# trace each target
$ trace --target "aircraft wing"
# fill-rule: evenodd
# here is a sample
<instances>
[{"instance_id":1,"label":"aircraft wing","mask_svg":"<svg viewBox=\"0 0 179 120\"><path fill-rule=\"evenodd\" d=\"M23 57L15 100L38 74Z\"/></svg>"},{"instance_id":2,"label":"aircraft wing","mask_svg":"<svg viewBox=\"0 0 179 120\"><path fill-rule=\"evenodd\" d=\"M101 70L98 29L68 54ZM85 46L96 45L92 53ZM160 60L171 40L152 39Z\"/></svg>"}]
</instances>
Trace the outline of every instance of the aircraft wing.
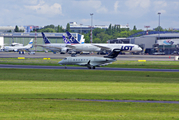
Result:
<instances>
[{"instance_id":1,"label":"aircraft wing","mask_svg":"<svg viewBox=\"0 0 179 120\"><path fill-rule=\"evenodd\" d=\"M87 66L87 63L78 63L77 65L83 66Z\"/></svg>"},{"instance_id":2,"label":"aircraft wing","mask_svg":"<svg viewBox=\"0 0 179 120\"><path fill-rule=\"evenodd\" d=\"M37 46L44 47L44 45L34 45Z\"/></svg>"},{"instance_id":3,"label":"aircraft wing","mask_svg":"<svg viewBox=\"0 0 179 120\"><path fill-rule=\"evenodd\" d=\"M62 49L62 47L56 47L48 46L48 48L51 48Z\"/></svg>"},{"instance_id":4,"label":"aircraft wing","mask_svg":"<svg viewBox=\"0 0 179 120\"><path fill-rule=\"evenodd\" d=\"M48 49L51 48L53 48L61 50L63 48L61 47L57 47L51 46L39 45L35 45L38 46Z\"/></svg>"},{"instance_id":5,"label":"aircraft wing","mask_svg":"<svg viewBox=\"0 0 179 120\"><path fill-rule=\"evenodd\" d=\"M67 43L66 47L68 47L73 49L77 48L76 47L72 45L68 45Z\"/></svg>"},{"instance_id":6,"label":"aircraft wing","mask_svg":"<svg viewBox=\"0 0 179 120\"><path fill-rule=\"evenodd\" d=\"M97 45L93 44L93 45L102 49L109 50L113 49L115 48L105 47L107 46Z\"/></svg>"},{"instance_id":7,"label":"aircraft wing","mask_svg":"<svg viewBox=\"0 0 179 120\"><path fill-rule=\"evenodd\" d=\"M42 47L47 49L48 47L44 45L34 45L37 46Z\"/></svg>"},{"instance_id":8,"label":"aircraft wing","mask_svg":"<svg viewBox=\"0 0 179 120\"><path fill-rule=\"evenodd\" d=\"M94 66L100 66L101 64L105 64L103 63L92 62L88 63L90 62L86 63L79 63L76 65L85 66L91 65Z\"/></svg>"},{"instance_id":9,"label":"aircraft wing","mask_svg":"<svg viewBox=\"0 0 179 120\"><path fill-rule=\"evenodd\" d=\"M87 63L78 63L77 65L83 66L87 66L89 64ZM90 65L95 66L99 66L101 64L97 63L90 63Z\"/></svg>"},{"instance_id":10,"label":"aircraft wing","mask_svg":"<svg viewBox=\"0 0 179 120\"><path fill-rule=\"evenodd\" d=\"M92 62L89 64L93 66L98 66L102 64L100 63L101 64L93 62Z\"/></svg>"}]
</instances>

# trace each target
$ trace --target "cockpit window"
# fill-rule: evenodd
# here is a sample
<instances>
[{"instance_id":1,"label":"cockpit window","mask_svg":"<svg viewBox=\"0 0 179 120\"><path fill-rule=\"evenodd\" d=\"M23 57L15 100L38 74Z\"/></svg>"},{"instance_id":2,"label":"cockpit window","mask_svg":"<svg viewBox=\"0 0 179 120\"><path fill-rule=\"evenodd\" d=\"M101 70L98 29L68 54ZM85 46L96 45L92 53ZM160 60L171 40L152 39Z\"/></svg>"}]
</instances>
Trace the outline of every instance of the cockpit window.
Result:
<instances>
[{"instance_id":1,"label":"cockpit window","mask_svg":"<svg viewBox=\"0 0 179 120\"><path fill-rule=\"evenodd\" d=\"M67 58L64 58L64 60L67 60Z\"/></svg>"}]
</instances>

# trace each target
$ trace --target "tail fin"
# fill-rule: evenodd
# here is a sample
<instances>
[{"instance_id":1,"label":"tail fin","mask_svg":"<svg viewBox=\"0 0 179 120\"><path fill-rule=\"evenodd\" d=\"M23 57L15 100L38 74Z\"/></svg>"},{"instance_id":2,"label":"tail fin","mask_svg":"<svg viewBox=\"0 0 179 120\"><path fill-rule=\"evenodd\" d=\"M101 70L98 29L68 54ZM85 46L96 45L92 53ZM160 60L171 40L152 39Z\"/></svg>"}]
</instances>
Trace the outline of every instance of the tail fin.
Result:
<instances>
[{"instance_id":1,"label":"tail fin","mask_svg":"<svg viewBox=\"0 0 179 120\"><path fill-rule=\"evenodd\" d=\"M71 32L70 34L67 30L66 32L69 39L70 43L74 43L79 44L79 43L71 34Z\"/></svg>"},{"instance_id":2,"label":"tail fin","mask_svg":"<svg viewBox=\"0 0 179 120\"><path fill-rule=\"evenodd\" d=\"M64 39L65 44L70 44L70 43L64 35L63 37L63 41Z\"/></svg>"},{"instance_id":3,"label":"tail fin","mask_svg":"<svg viewBox=\"0 0 179 120\"><path fill-rule=\"evenodd\" d=\"M107 56L103 56L106 58L116 58L121 51L120 49L113 49L113 51Z\"/></svg>"},{"instance_id":4,"label":"tail fin","mask_svg":"<svg viewBox=\"0 0 179 120\"><path fill-rule=\"evenodd\" d=\"M28 45L25 46L28 47L32 48L33 46L33 39L31 39L28 44Z\"/></svg>"},{"instance_id":5,"label":"tail fin","mask_svg":"<svg viewBox=\"0 0 179 120\"><path fill-rule=\"evenodd\" d=\"M72 36L67 30L66 33L69 39L73 38L72 37Z\"/></svg>"},{"instance_id":6,"label":"tail fin","mask_svg":"<svg viewBox=\"0 0 179 120\"><path fill-rule=\"evenodd\" d=\"M29 45L33 44L33 40L32 38L29 42Z\"/></svg>"},{"instance_id":7,"label":"tail fin","mask_svg":"<svg viewBox=\"0 0 179 120\"><path fill-rule=\"evenodd\" d=\"M42 33L43 39L45 44L50 44L50 42L43 32Z\"/></svg>"},{"instance_id":8,"label":"tail fin","mask_svg":"<svg viewBox=\"0 0 179 120\"><path fill-rule=\"evenodd\" d=\"M85 38L84 40L84 35L79 35L78 38L80 36L81 37L80 42L80 44L84 44Z\"/></svg>"}]
</instances>

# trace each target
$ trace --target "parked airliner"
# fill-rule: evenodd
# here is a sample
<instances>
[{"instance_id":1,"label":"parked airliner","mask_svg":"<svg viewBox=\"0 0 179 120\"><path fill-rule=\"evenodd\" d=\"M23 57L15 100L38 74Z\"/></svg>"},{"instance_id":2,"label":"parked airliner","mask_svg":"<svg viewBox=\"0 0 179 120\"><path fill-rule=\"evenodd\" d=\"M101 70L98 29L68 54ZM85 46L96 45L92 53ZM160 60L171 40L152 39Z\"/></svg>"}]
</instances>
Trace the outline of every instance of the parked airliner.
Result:
<instances>
[{"instance_id":1,"label":"parked airliner","mask_svg":"<svg viewBox=\"0 0 179 120\"><path fill-rule=\"evenodd\" d=\"M62 54L63 52L63 54L67 52L68 52L69 49L72 49L65 46L68 44L71 44L66 40L67 39L63 37L63 39L66 39L63 41L67 41L66 45L65 43L50 43L50 42L43 32L42 33L43 39L45 44L43 45L36 45L42 47L53 52L55 54L57 53L55 52L60 52Z\"/></svg>"},{"instance_id":2,"label":"parked airliner","mask_svg":"<svg viewBox=\"0 0 179 120\"><path fill-rule=\"evenodd\" d=\"M4 51L12 51L16 52L20 51L26 51L24 50L29 51L29 49L33 47L33 39L31 39L29 43L27 44L29 45L23 46L20 44L17 45L17 44L13 46L4 46ZM20 53L21 53L22 52L20 52Z\"/></svg>"},{"instance_id":3,"label":"parked airliner","mask_svg":"<svg viewBox=\"0 0 179 120\"><path fill-rule=\"evenodd\" d=\"M137 52L142 51L142 48L137 45L133 44L104 44L106 43L100 44L94 44L88 43L90 44L86 43L88 44L71 44L65 45L68 47L73 49L74 50L81 51L94 52L98 52L106 50L110 50L112 51L114 49L119 49L125 52ZM71 38L71 33L70 36L67 37ZM69 33L67 32L68 34L66 35L69 35Z\"/></svg>"}]
</instances>

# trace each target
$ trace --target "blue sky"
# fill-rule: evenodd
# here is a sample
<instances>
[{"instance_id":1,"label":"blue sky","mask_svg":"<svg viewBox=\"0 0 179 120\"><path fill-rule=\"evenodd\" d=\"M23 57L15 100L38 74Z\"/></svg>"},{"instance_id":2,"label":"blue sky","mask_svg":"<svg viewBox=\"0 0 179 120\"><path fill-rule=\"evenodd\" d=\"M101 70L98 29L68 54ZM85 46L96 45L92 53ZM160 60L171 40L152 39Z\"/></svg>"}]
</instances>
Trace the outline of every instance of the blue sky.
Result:
<instances>
[{"instance_id":1,"label":"blue sky","mask_svg":"<svg viewBox=\"0 0 179 120\"><path fill-rule=\"evenodd\" d=\"M179 0L0 0L0 26L31 25L43 26L53 24L56 26L61 24L64 28L68 22L77 22L78 24L89 25L91 24L91 18L90 13L93 13L93 25L100 25L119 24L124 25L129 24L129 26L132 30L134 25L136 25L137 29L145 29L144 26L150 26L152 29L158 26L159 15L156 13L161 12L160 19L161 26L164 28L179 28Z\"/></svg>"}]
</instances>

